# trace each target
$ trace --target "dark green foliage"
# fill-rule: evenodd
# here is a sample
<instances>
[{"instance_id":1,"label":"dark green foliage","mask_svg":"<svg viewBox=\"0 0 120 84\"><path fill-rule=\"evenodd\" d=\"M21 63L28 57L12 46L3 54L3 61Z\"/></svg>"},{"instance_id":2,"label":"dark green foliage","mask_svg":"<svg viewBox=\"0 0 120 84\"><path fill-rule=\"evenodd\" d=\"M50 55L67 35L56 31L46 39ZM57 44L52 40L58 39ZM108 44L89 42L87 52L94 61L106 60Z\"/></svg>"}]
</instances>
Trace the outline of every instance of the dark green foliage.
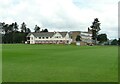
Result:
<instances>
[{"instance_id":1,"label":"dark green foliage","mask_svg":"<svg viewBox=\"0 0 120 84\"><path fill-rule=\"evenodd\" d=\"M27 28L26 31L26 33L30 33L31 32L30 28Z\"/></svg>"},{"instance_id":2,"label":"dark green foliage","mask_svg":"<svg viewBox=\"0 0 120 84\"><path fill-rule=\"evenodd\" d=\"M28 33L18 32L9 32L11 33L6 33L2 38L2 42L5 43L24 43L26 41L26 37Z\"/></svg>"},{"instance_id":3,"label":"dark green foliage","mask_svg":"<svg viewBox=\"0 0 120 84\"><path fill-rule=\"evenodd\" d=\"M98 43L102 43L107 41L107 35L105 34L100 34L99 36L98 34L97 40L101 42Z\"/></svg>"},{"instance_id":4,"label":"dark green foliage","mask_svg":"<svg viewBox=\"0 0 120 84\"><path fill-rule=\"evenodd\" d=\"M34 28L35 32L40 32L40 27L36 25L35 26L35 30Z\"/></svg>"},{"instance_id":5,"label":"dark green foliage","mask_svg":"<svg viewBox=\"0 0 120 84\"><path fill-rule=\"evenodd\" d=\"M8 24L4 24L3 27L3 31L4 29L5 33L8 33L9 29L8 27L9 25Z\"/></svg>"},{"instance_id":6,"label":"dark green foliage","mask_svg":"<svg viewBox=\"0 0 120 84\"><path fill-rule=\"evenodd\" d=\"M21 25L21 32L26 32L26 24L23 22Z\"/></svg>"},{"instance_id":7,"label":"dark green foliage","mask_svg":"<svg viewBox=\"0 0 120 84\"><path fill-rule=\"evenodd\" d=\"M20 31L17 30L19 30L18 26L19 26L17 23L17 22L9 24L5 24L4 22L2 23L1 23L3 27L1 28L5 31L5 35L2 35L2 43L23 43L27 40L26 37L28 34L29 33L31 32L30 28L27 28L25 22L22 23L20 29L21 29L21 33ZM48 32L48 29L44 29L41 31L40 31L40 27L36 25L35 28L35 32L44 32Z\"/></svg>"},{"instance_id":8,"label":"dark green foliage","mask_svg":"<svg viewBox=\"0 0 120 84\"><path fill-rule=\"evenodd\" d=\"M93 23L92 24L91 29L92 27L92 39L95 40L96 40L98 31L100 31L100 24L98 18L95 18Z\"/></svg>"},{"instance_id":9,"label":"dark green foliage","mask_svg":"<svg viewBox=\"0 0 120 84\"><path fill-rule=\"evenodd\" d=\"M9 24L7 24L3 23L3 27L2 28L5 32L6 33L14 32L18 31L18 26L16 21L15 23Z\"/></svg>"},{"instance_id":10,"label":"dark green foliage","mask_svg":"<svg viewBox=\"0 0 120 84\"><path fill-rule=\"evenodd\" d=\"M42 29L41 33L42 32L48 32L48 29Z\"/></svg>"},{"instance_id":11,"label":"dark green foliage","mask_svg":"<svg viewBox=\"0 0 120 84\"><path fill-rule=\"evenodd\" d=\"M76 41L81 41L81 37L82 36L78 35L77 34Z\"/></svg>"},{"instance_id":12,"label":"dark green foliage","mask_svg":"<svg viewBox=\"0 0 120 84\"><path fill-rule=\"evenodd\" d=\"M23 32L19 32L18 29L18 25L16 21L15 23L9 24L7 24L3 23L3 27L1 28L5 31L5 35L2 36L2 43L23 43L27 40L26 39L27 34L31 32L32 31L28 28L26 28L26 24L23 22L21 26L21 31Z\"/></svg>"},{"instance_id":13,"label":"dark green foliage","mask_svg":"<svg viewBox=\"0 0 120 84\"><path fill-rule=\"evenodd\" d=\"M17 31L18 30L18 26L16 21L14 24L14 30Z\"/></svg>"},{"instance_id":14,"label":"dark green foliage","mask_svg":"<svg viewBox=\"0 0 120 84\"><path fill-rule=\"evenodd\" d=\"M118 45L118 43L117 39L114 39L111 43L111 45Z\"/></svg>"}]
</instances>

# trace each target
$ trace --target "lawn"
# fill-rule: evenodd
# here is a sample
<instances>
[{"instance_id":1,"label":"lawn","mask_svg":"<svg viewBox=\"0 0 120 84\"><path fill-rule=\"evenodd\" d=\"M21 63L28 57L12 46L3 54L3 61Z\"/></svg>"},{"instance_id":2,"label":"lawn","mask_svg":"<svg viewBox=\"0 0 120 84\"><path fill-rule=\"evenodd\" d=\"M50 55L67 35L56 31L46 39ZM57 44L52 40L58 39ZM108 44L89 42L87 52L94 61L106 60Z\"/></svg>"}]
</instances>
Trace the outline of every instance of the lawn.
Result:
<instances>
[{"instance_id":1,"label":"lawn","mask_svg":"<svg viewBox=\"0 0 120 84\"><path fill-rule=\"evenodd\" d=\"M4 44L2 49L3 55L2 54L3 64L3 82L117 82L118 80L118 47L114 46L85 46L65 45L35 45L21 44L11 45L13 44L7 45Z\"/></svg>"}]
</instances>

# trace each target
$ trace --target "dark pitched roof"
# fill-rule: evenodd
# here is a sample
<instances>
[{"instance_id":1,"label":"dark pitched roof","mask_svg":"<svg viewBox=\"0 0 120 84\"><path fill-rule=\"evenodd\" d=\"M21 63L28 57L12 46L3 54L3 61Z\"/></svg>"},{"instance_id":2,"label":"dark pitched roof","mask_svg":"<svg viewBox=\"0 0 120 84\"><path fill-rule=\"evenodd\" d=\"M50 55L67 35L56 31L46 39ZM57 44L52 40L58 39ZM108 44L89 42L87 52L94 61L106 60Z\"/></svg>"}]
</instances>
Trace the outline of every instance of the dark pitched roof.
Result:
<instances>
[{"instance_id":1,"label":"dark pitched roof","mask_svg":"<svg viewBox=\"0 0 120 84\"><path fill-rule=\"evenodd\" d=\"M36 37L52 37L54 34L54 32L41 32L37 33L33 32L35 33L30 33L26 36L28 37L32 34Z\"/></svg>"},{"instance_id":2,"label":"dark pitched roof","mask_svg":"<svg viewBox=\"0 0 120 84\"><path fill-rule=\"evenodd\" d=\"M28 37L32 34L36 37L51 37L56 33L58 33L56 32L41 32L37 33L34 32L30 33L26 36ZM59 33L63 36L61 37L65 37L67 33L68 32L58 32Z\"/></svg>"}]
</instances>

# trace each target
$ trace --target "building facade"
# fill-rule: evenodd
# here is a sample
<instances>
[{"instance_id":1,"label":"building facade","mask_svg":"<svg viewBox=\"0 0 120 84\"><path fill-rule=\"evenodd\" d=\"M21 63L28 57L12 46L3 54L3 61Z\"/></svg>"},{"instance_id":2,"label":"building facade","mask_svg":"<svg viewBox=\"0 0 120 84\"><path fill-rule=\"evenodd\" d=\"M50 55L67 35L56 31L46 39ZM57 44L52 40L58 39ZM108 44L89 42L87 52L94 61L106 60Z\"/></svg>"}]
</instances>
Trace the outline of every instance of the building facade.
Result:
<instances>
[{"instance_id":1,"label":"building facade","mask_svg":"<svg viewBox=\"0 0 120 84\"><path fill-rule=\"evenodd\" d=\"M80 44L83 45L91 45L92 43L92 36L91 32L87 31L89 32L75 31L72 31L68 32L38 32L34 33L36 32L30 33L27 35L27 43L30 44L69 44L74 43L75 45L76 42L76 38L78 34L81 38L79 39L81 39Z\"/></svg>"},{"instance_id":2,"label":"building facade","mask_svg":"<svg viewBox=\"0 0 120 84\"><path fill-rule=\"evenodd\" d=\"M84 45L91 45L92 43L92 34L88 32L81 32L80 37L81 35L81 41L83 44Z\"/></svg>"},{"instance_id":3,"label":"building facade","mask_svg":"<svg viewBox=\"0 0 120 84\"><path fill-rule=\"evenodd\" d=\"M68 32L40 32L38 33L29 33L27 36L27 43L32 44L70 44L72 40L71 40Z\"/></svg>"},{"instance_id":4,"label":"building facade","mask_svg":"<svg viewBox=\"0 0 120 84\"><path fill-rule=\"evenodd\" d=\"M76 43L76 37L79 35L81 38L80 44L83 45L91 45L92 43L92 33L90 31L86 32L80 31L72 31L69 33L72 40L72 43Z\"/></svg>"}]
</instances>

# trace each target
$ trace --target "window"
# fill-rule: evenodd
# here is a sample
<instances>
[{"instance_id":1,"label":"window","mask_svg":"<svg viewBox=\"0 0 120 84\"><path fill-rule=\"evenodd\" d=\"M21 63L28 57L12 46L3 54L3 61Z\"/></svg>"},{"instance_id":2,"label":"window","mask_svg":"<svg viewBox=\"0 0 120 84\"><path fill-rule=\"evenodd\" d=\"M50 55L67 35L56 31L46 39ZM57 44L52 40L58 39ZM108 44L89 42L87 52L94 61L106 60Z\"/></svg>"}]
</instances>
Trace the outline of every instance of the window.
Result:
<instances>
[{"instance_id":1,"label":"window","mask_svg":"<svg viewBox=\"0 0 120 84\"><path fill-rule=\"evenodd\" d=\"M48 37L45 38L48 39Z\"/></svg>"},{"instance_id":2,"label":"window","mask_svg":"<svg viewBox=\"0 0 120 84\"><path fill-rule=\"evenodd\" d=\"M41 38L44 39L44 37Z\"/></svg>"},{"instance_id":3,"label":"window","mask_svg":"<svg viewBox=\"0 0 120 84\"><path fill-rule=\"evenodd\" d=\"M31 40L33 40L33 37L31 37Z\"/></svg>"},{"instance_id":4,"label":"window","mask_svg":"<svg viewBox=\"0 0 120 84\"><path fill-rule=\"evenodd\" d=\"M41 39L41 37L38 38Z\"/></svg>"},{"instance_id":5,"label":"window","mask_svg":"<svg viewBox=\"0 0 120 84\"><path fill-rule=\"evenodd\" d=\"M61 38L61 36L58 36L58 38Z\"/></svg>"},{"instance_id":6,"label":"window","mask_svg":"<svg viewBox=\"0 0 120 84\"><path fill-rule=\"evenodd\" d=\"M55 38L59 38L57 35Z\"/></svg>"},{"instance_id":7,"label":"window","mask_svg":"<svg viewBox=\"0 0 120 84\"><path fill-rule=\"evenodd\" d=\"M30 37L27 37L27 40L30 40Z\"/></svg>"}]
</instances>

